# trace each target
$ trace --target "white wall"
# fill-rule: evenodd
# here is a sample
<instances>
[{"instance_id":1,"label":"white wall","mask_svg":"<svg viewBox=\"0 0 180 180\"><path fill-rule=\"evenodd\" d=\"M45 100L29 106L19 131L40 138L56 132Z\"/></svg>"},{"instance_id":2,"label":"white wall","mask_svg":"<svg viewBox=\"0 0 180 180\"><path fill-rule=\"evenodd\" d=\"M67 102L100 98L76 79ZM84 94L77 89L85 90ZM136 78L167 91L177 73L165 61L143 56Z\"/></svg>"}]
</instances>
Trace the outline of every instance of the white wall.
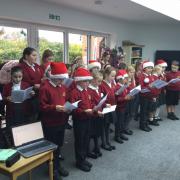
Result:
<instances>
[{"instance_id":1,"label":"white wall","mask_svg":"<svg viewBox=\"0 0 180 180\"><path fill-rule=\"evenodd\" d=\"M33 0L29 1L23 0L0 0L0 18L12 19L26 22L30 22L43 24L55 26L68 27L85 30L91 31L100 32L111 34L111 47L114 47L116 45L121 45L122 40L129 40L133 41L138 44L144 44L145 46L143 56L145 58L153 59L155 50L179 50L180 44L180 38L179 34L180 26L168 27L164 26L164 27L156 25L143 25L125 22L115 19L99 16L59 6L52 4L44 3ZM57 14L61 16L61 20L60 22L49 19L49 13Z\"/></svg>"}]
</instances>

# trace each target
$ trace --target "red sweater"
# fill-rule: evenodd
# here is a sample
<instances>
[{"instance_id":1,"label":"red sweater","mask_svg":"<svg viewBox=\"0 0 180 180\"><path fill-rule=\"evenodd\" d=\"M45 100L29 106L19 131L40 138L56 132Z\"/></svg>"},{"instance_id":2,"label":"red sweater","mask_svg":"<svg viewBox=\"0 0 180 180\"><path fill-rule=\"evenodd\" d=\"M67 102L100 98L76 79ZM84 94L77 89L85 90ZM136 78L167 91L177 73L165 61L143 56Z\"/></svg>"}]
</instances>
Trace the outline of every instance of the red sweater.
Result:
<instances>
[{"instance_id":1,"label":"red sweater","mask_svg":"<svg viewBox=\"0 0 180 180\"><path fill-rule=\"evenodd\" d=\"M116 110L119 111L124 112L126 107L126 105L128 101L128 100L125 99L125 98L128 94L129 92L127 88L125 89L124 90L120 95L115 95L117 105ZM115 90L115 91L119 90L122 86L121 84L117 83Z\"/></svg>"},{"instance_id":2,"label":"red sweater","mask_svg":"<svg viewBox=\"0 0 180 180\"><path fill-rule=\"evenodd\" d=\"M12 89L13 85L12 81L11 83L4 85L3 90L2 96L3 96L4 101L6 105L6 117L7 119L12 118L15 112L13 107L17 104L9 101L8 102L6 98L9 96L11 96ZM21 103L23 108L22 107L22 112L24 112L24 115L30 115L30 108L29 101L31 100L27 100ZM29 87L29 84L25 82L22 81L20 87L20 89L24 90L25 89Z\"/></svg>"},{"instance_id":3,"label":"red sweater","mask_svg":"<svg viewBox=\"0 0 180 180\"><path fill-rule=\"evenodd\" d=\"M70 102L73 103L77 101L81 100L78 104L78 108L74 110L73 109L72 117L73 115L73 119L78 120L85 120L90 118L93 117L84 111L88 109L93 109L93 106L91 102L91 96L89 91L84 89L85 90L79 90L77 87L75 88L71 91L71 93L69 97Z\"/></svg>"},{"instance_id":4,"label":"red sweater","mask_svg":"<svg viewBox=\"0 0 180 180\"><path fill-rule=\"evenodd\" d=\"M21 63L20 64L20 65L23 70L23 81L27 82L29 85L30 86L34 86L36 84L40 84L41 82L42 77L43 79L43 71L41 67L37 64L35 62L34 67L35 71L33 71L33 69L24 62L23 62Z\"/></svg>"},{"instance_id":5,"label":"red sweater","mask_svg":"<svg viewBox=\"0 0 180 180\"><path fill-rule=\"evenodd\" d=\"M49 81L50 80L46 80L43 84L43 85L40 89L39 97L40 101L40 107L42 114L42 120L46 127L47 126L54 126L63 125L67 122L68 116L66 113L62 112L57 112L56 109L56 105L64 105L66 101L66 90L64 86L62 84L60 88L59 86L54 87Z\"/></svg>"},{"instance_id":6,"label":"red sweater","mask_svg":"<svg viewBox=\"0 0 180 180\"><path fill-rule=\"evenodd\" d=\"M95 107L95 106L99 104L97 103L99 103L101 99L101 95L103 95L98 87L98 93L94 88L93 90L90 86L88 89L88 90L91 96L91 102L93 107ZM98 110L101 111L103 110L101 109L105 106L104 105Z\"/></svg>"},{"instance_id":7,"label":"red sweater","mask_svg":"<svg viewBox=\"0 0 180 180\"><path fill-rule=\"evenodd\" d=\"M111 87L104 81L103 80L100 86L100 91L105 95L109 94L108 95L107 97L106 104L116 105L114 104L116 104L115 97L115 84L113 83L111 83Z\"/></svg>"},{"instance_id":8,"label":"red sweater","mask_svg":"<svg viewBox=\"0 0 180 180\"><path fill-rule=\"evenodd\" d=\"M149 87L150 84L156 80L153 75L148 75L144 73L143 72L139 78L139 82L141 86L141 89L146 89L146 88L150 90L150 92L142 93L140 93L140 95L148 99L149 99L153 100L151 99L159 97L158 96L159 91L158 89Z\"/></svg>"},{"instance_id":9,"label":"red sweater","mask_svg":"<svg viewBox=\"0 0 180 180\"><path fill-rule=\"evenodd\" d=\"M180 71L174 72L171 71L167 73L166 76L167 82L171 80L171 79L180 78ZM180 91L180 82L176 82L178 83L170 83L167 87L168 90L175 91Z\"/></svg>"}]
</instances>

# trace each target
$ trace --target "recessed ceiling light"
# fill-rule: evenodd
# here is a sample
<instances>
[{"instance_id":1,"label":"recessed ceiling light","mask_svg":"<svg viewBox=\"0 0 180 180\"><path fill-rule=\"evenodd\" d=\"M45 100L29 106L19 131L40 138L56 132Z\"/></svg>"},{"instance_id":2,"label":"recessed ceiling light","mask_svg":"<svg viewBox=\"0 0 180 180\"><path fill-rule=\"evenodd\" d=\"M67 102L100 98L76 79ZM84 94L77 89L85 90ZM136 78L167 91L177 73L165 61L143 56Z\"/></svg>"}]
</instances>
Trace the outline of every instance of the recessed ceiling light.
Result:
<instances>
[{"instance_id":1,"label":"recessed ceiling light","mask_svg":"<svg viewBox=\"0 0 180 180\"><path fill-rule=\"evenodd\" d=\"M102 5L103 3L103 1L101 0L96 0L93 2L97 5Z\"/></svg>"}]
</instances>

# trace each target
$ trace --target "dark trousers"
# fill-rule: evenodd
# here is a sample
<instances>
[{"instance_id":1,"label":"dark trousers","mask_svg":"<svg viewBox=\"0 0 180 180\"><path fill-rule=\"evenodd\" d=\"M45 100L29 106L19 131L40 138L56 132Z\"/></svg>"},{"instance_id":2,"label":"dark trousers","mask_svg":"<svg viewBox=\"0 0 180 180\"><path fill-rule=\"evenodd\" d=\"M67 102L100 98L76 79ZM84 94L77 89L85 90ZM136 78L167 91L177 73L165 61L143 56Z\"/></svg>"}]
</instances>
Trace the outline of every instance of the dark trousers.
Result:
<instances>
[{"instance_id":1,"label":"dark trousers","mask_svg":"<svg viewBox=\"0 0 180 180\"><path fill-rule=\"evenodd\" d=\"M81 163L86 159L87 155L88 146L89 142L90 126L90 119L81 120L73 119L74 134L74 138L75 154L76 162L79 163Z\"/></svg>"},{"instance_id":2,"label":"dark trousers","mask_svg":"<svg viewBox=\"0 0 180 180\"><path fill-rule=\"evenodd\" d=\"M157 102L154 101L146 98L142 96L140 96L140 127L144 127L148 125L149 115L149 113L154 111L156 110Z\"/></svg>"},{"instance_id":3,"label":"dark trousers","mask_svg":"<svg viewBox=\"0 0 180 180\"><path fill-rule=\"evenodd\" d=\"M58 147L54 152L54 161L53 159L54 167L54 171L57 171L58 170L60 165L59 156L61 148L62 147L64 142L65 127L63 124L62 126L50 127L45 126L43 127L45 135L45 138L50 141L57 145Z\"/></svg>"},{"instance_id":4,"label":"dark trousers","mask_svg":"<svg viewBox=\"0 0 180 180\"><path fill-rule=\"evenodd\" d=\"M103 125L101 135L101 139L103 147L105 145L110 145L110 137L109 139L110 133L110 124L112 123L114 124L116 122L117 118L115 112L111 113L108 113L104 115L103 121Z\"/></svg>"},{"instance_id":5,"label":"dark trousers","mask_svg":"<svg viewBox=\"0 0 180 180\"><path fill-rule=\"evenodd\" d=\"M125 111L116 111L117 116L117 120L115 124L115 137L119 137L121 133L125 130Z\"/></svg>"}]
</instances>

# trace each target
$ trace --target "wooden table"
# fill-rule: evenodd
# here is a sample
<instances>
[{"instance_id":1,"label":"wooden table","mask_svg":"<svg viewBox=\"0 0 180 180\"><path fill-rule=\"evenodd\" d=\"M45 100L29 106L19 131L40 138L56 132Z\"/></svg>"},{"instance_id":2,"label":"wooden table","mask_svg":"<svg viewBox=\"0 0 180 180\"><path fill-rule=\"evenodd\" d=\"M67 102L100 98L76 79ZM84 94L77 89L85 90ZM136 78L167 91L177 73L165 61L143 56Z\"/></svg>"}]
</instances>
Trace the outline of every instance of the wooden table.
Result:
<instances>
[{"instance_id":1,"label":"wooden table","mask_svg":"<svg viewBox=\"0 0 180 180\"><path fill-rule=\"evenodd\" d=\"M50 180L53 180L53 161L52 163L53 157L53 151L47 151L49 152L42 153L38 155L29 158L25 158L21 157L19 161L14 164L14 165L9 168L7 168L4 164L0 163L0 173L8 176L12 179L10 180L16 180L18 176L22 175L23 174L28 172L29 174L29 180L31 180L31 173L32 169L48 161L49 163L49 174Z\"/></svg>"}]
</instances>

